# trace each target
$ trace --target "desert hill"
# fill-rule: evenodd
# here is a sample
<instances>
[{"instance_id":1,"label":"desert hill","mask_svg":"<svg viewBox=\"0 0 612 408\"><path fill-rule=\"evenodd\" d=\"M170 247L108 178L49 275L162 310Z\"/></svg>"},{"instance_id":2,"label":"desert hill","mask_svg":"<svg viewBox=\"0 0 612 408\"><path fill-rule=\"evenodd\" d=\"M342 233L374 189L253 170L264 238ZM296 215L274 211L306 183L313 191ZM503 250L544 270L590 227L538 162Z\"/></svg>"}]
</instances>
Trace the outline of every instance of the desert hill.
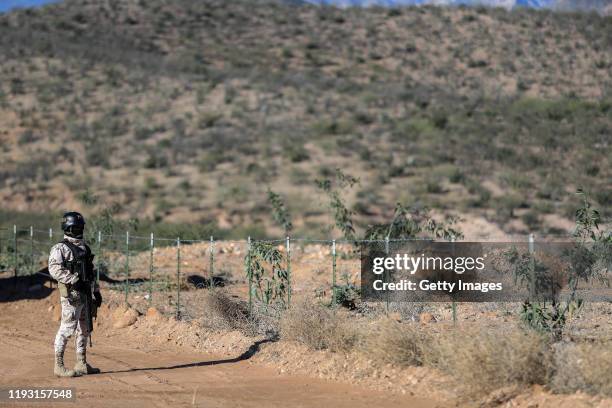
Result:
<instances>
[{"instance_id":1,"label":"desert hill","mask_svg":"<svg viewBox=\"0 0 612 408\"><path fill-rule=\"evenodd\" d=\"M389 218L397 201L485 221L507 232L539 231L553 233L564 230L575 209L575 189L584 187L609 217L612 206L612 148L612 18L591 14L556 13L549 11L426 7L342 9L264 1L186 1L70 0L38 9L13 11L0 17L0 198L5 220L11 212L55 213L76 206L92 213L111 206L119 217L209 225L222 229L252 226L263 234L278 235L267 201L267 187L283 196L299 235L324 236L330 221L327 199L314 180L333 179L336 168L359 179L359 184L342 192L359 228Z\"/></svg>"}]
</instances>

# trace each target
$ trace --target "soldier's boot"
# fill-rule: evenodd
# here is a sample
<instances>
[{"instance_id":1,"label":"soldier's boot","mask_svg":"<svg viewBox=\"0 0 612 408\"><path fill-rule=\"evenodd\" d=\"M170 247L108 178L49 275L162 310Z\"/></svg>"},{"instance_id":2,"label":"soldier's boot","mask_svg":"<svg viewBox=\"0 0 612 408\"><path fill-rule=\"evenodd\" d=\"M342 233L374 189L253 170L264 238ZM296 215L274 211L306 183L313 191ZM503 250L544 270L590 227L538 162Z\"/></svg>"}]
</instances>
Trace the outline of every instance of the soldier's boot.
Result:
<instances>
[{"instance_id":1,"label":"soldier's boot","mask_svg":"<svg viewBox=\"0 0 612 408\"><path fill-rule=\"evenodd\" d=\"M100 369L91 366L87 363L86 358L86 351L81 353L77 353L77 358L76 363L74 367L74 372L78 375L96 374L100 373Z\"/></svg>"},{"instance_id":2,"label":"soldier's boot","mask_svg":"<svg viewBox=\"0 0 612 408\"><path fill-rule=\"evenodd\" d=\"M74 371L72 370L67 369L64 365L64 352L58 353L56 351L55 358L54 374L59 377L75 377L76 375Z\"/></svg>"}]
</instances>

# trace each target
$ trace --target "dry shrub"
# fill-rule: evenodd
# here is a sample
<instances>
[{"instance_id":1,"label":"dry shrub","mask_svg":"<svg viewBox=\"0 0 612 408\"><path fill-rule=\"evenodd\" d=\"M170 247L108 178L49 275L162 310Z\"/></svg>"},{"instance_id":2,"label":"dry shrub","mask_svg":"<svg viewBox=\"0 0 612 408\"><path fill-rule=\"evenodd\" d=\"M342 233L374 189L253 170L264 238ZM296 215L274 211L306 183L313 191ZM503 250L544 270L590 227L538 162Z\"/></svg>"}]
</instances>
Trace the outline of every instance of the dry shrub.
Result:
<instances>
[{"instance_id":1,"label":"dry shrub","mask_svg":"<svg viewBox=\"0 0 612 408\"><path fill-rule=\"evenodd\" d=\"M455 329L437 335L423 353L423 364L434 366L454 376L467 391L486 392L503 387L518 384L545 384L548 376L552 354L548 339L537 333L525 331L517 327L501 327L503 328Z\"/></svg>"},{"instance_id":2,"label":"dry shrub","mask_svg":"<svg viewBox=\"0 0 612 408\"><path fill-rule=\"evenodd\" d=\"M555 371L551 381L551 388L557 392L568 393L580 391L595 395L599 394L612 397L612 342L592 344L570 344L557 346L555 356Z\"/></svg>"},{"instance_id":3,"label":"dry shrub","mask_svg":"<svg viewBox=\"0 0 612 408\"><path fill-rule=\"evenodd\" d=\"M335 311L320 305L306 301L302 301L293 305L283 316L280 322L280 334L282 339L295 341L304 344L313 349L318 350L327 349L333 351L349 351L354 348L358 338L358 331L356 322L352 322L340 311Z\"/></svg>"},{"instance_id":4,"label":"dry shrub","mask_svg":"<svg viewBox=\"0 0 612 408\"><path fill-rule=\"evenodd\" d=\"M368 328L367 332L372 334L365 337L361 346L361 351L376 361L404 366L417 365L422 365L424 355L427 351L432 339L432 334L425 331L423 327L415 324L404 324L389 320L385 320L376 324L373 328Z\"/></svg>"},{"instance_id":5,"label":"dry shrub","mask_svg":"<svg viewBox=\"0 0 612 408\"><path fill-rule=\"evenodd\" d=\"M253 335L257 331L255 322L249 315L248 306L245 302L238 299L233 299L218 290L205 292L200 300L203 313L202 324L206 327L216 330L237 330L248 335Z\"/></svg>"}]
</instances>

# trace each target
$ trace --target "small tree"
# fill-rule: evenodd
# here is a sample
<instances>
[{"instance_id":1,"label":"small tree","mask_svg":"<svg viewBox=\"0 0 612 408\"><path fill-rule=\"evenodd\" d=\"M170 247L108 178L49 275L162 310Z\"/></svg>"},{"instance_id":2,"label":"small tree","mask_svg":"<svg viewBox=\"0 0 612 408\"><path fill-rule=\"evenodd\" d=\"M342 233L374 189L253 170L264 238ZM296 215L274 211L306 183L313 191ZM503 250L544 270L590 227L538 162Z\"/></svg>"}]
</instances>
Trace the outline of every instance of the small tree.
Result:
<instances>
[{"instance_id":1,"label":"small tree","mask_svg":"<svg viewBox=\"0 0 612 408\"><path fill-rule=\"evenodd\" d=\"M245 267L247 274L247 278L255 286L250 288L256 300L264 304L266 308L273 302L280 303L283 308L286 304L288 289L288 274L287 269L283 267L284 261L284 254L277 248L270 243L254 241L252 244L245 258ZM266 273L266 268L270 269L272 273Z\"/></svg>"},{"instance_id":2,"label":"small tree","mask_svg":"<svg viewBox=\"0 0 612 408\"><path fill-rule=\"evenodd\" d=\"M444 222L435 221L430 215L428 209L410 211L400 203L396 203L393 220L388 224L370 225L366 231L364 238L368 240L401 239L412 239L424 235L429 238L450 240L455 239L461 239L463 234L455 225L458 220L456 217L448 216Z\"/></svg>"},{"instance_id":3,"label":"small tree","mask_svg":"<svg viewBox=\"0 0 612 408\"><path fill-rule=\"evenodd\" d=\"M273 218L284 230L286 235L288 236L293 228L290 214L281 196L270 189L268 189L268 201L272 208L272 214Z\"/></svg>"},{"instance_id":4,"label":"small tree","mask_svg":"<svg viewBox=\"0 0 612 408\"><path fill-rule=\"evenodd\" d=\"M587 282L597 279L601 282L609 285L608 273L612 266L612 235L610 231L600 231L601 216L598 211L592 208L587 196L581 189L577 193L582 199L582 206L576 210L576 225L574 233L574 241L554 263L540 255L528 253L520 253L514 248L506 253L516 280L528 285L531 299L524 302L521 309L521 319L529 327L539 331L551 333L555 339L559 340L566 323L583 306L583 300L577 297L578 282L582 281ZM569 294L566 302L560 302L558 298L564 280L560 273L565 273ZM559 261L564 264L559 266Z\"/></svg>"},{"instance_id":5,"label":"small tree","mask_svg":"<svg viewBox=\"0 0 612 408\"><path fill-rule=\"evenodd\" d=\"M329 204L334 220L335 227L341 231L346 240L355 241L355 230L352 219L354 212L347 207L339 191L350 188L359 183L358 179L342 172L338 167L335 174L335 183L337 188L335 190L331 180L327 179L315 181L319 189L323 191L329 198Z\"/></svg>"}]
</instances>

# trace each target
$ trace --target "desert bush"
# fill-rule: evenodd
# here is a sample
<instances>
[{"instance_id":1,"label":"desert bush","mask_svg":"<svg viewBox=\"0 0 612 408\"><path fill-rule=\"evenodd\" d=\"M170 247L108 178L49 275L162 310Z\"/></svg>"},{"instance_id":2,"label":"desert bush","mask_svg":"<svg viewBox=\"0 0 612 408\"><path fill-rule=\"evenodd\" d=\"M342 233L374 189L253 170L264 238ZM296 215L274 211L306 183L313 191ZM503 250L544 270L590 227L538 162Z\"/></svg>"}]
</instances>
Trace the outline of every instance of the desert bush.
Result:
<instances>
[{"instance_id":1,"label":"desert bush","mask_svg":"<svg viewBox=\"0 0 612 408\"><path fill-rule=\"evenodd\" d=\"M444 192L444 188L441 184L441 180L438 178L431 176L425 178L425 188L427 193L434 194L440 194Z\"/></svg>"},{"instance_id":2,"label":"desert bush","mask_svg":"<svg viewBox=\"0 0 612 408\"><path fill-rule=\"evenodd\" d=\"M371 334L366 336L360 344L360 351L371 358L376 361L404 366L423 365L424 361L424 355L428 353L426 350L430 345L432 335L427 331L415 324L406 324L400 323L390 320L386 320L376 323L373 327L366 331Z\"/></svg>"},{"instance_id":3,"label":"desert bush","mask_svg":"<svg viewBox=\"0 0 612 408\"><path fill-rule=\"evenodd\" d=\"M135 129L134 130L134 136L136 140L141 141L149 139L155 132L155 130L156 129L145 126L140 126Z\"/></svg>"},{"instance_id":4,"label":"desert bush","mask_svg":"<svg viewBox=\"0 0 612 408\"><path fill-rule=\"evenodd\" d=\"M198 167L202 173L214 171L218 165L224 162L231 161L231 157L219 149L215 149L207 152L198 162Z\"/></svg>"},{"instance_id":5,"label":"desert bush","mask_svg":"<svg viewBox=\"0 0 612 408\"><path fill-rule=\"evenodd\" d=\"M612 343L608 342L591 344L568 344L558 345L555 351L554 366L554 373L551 379L550 387L556 392L569 393L580 391L596 395L612 396L612 379L610 375L612 371Z\"/></svg>"},{"instance_id":6,"label":"desert bush","mask_svg":"<svg viewBox=\"0 0 612 408\"><path fill-rule=\"evenodd\" d=\"M207 112L202 113L199 119L198 120L198 128L201 129L205 129L209 128L214 127L217 122L222 118L222 114L215 112L211 112L207 111Z\"/></svg>"},{"instance_id":7,"label":"desert bush","mask_svg":"<svg viewBox=\"0 0 612 408\"><path fill-rule=\"evenodd\" d=\"M320 305L304 300L293 305L283 316L280 322L280 335L282 339L299 342L315 350L348 351L352 350L358 341L358 331L356 322L347 320L344 315Z\"/></svg>"},{"instance_id":8,"label":"desert bush","mask_svg":"<svg viewBox=\"0 0 612 408\"><path fill-rule=\"evenodd\" d=\"M218 290L212 290L203 294L200 302L204 314L201 319L203 326L210 329L222 331L227 330L231 331L236 330L247 336L254 336L260 334L275 335L277 331L277 320L269 315L256 316L249 314L248 305L245 301L229 296Z\"/></svg>"},{"instance_id":9,"label":"desert bush","mask_svg":"<svg viewBox=\"0 0 612 408\"><path fill-rule=\"evenodd\" d=\"M538 213L537 212L533 210L528 210L521 218L524 223L531 231L535 230L541 226L541 220Z\"/></svg>"},{"instance_id":10,"label":"desert bush","mask_svg":"<svg viewBox=\"0 0 612 408\"><path fill-rule=\"evenodd\" d=\"M548 338L537 333L514 327L457 329L436 335L435 341L429 341L421 357L424 364L433 366L456 377L466 389L476 392L485 392L514 384L545 384L550 370L552 355Z\"/></svg>"},{"instance_id":11,"label":"desert bush","mask_svg":"<svg viewBox=\"0 0 612 408\"><path fill-rule=\"evenodd\" d=\"M20 145L24 145L32 143L38 140L39 136L34 133L31 129L27 129L19 136L18 140L18 144Z\"/></svg>"},{"instance_id":12,"label":"desert bush","mask_svg":"<svg viewBox=\"0 0 612 408\"><path fill-rule=\"evenodd\" d=\"M304 145L294 141L289 143L285 144L284 149L284 155L289 158L291 162L296 163L302 162L307 160L310 158L309 154Z\"/></svg>"}]
</instances>

